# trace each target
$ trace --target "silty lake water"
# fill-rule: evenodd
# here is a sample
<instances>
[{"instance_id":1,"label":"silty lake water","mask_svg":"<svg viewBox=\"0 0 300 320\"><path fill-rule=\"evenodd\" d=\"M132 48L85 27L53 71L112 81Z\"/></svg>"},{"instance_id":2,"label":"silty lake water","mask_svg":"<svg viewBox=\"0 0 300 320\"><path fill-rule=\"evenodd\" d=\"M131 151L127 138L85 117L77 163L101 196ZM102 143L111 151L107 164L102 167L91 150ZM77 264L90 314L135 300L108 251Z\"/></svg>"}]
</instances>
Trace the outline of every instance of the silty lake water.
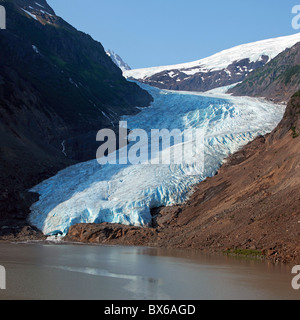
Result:
<instances>
[{"instance_id":1,"label":"silty lake water","mask_svg":"<svg viewBox=\"0 0 300 320\"><path fill-rule=\"evenodd\" d=\"M291 284L293 276L291 272L292 266L275 266L267 262L229 257L221 255L207 255L195 251L169 250L152 248L103 246L41 243L27 244L0 244L0 264L6 268L7 278L7 290L0 290L0 300L11 299L81 299L114 300L162 300L242 299L300 299L300 291L293 290Z\"/></svg>"}]
</instances>

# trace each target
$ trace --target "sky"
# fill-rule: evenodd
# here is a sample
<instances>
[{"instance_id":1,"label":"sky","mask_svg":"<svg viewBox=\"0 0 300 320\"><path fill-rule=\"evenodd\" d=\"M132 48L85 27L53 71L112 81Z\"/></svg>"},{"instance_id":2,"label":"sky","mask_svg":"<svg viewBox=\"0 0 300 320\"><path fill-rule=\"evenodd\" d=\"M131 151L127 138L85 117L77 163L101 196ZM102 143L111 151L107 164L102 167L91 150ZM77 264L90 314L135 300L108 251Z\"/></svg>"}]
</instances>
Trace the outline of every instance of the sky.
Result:
<instances>
[{"instance_id":1,"label":"sky","mask_svg":"<svg viewBox=\"0 0 300 320\"><path fill-rule=\"evenodd\" d=\"M54 9L56 13L79 30L89 34L96 40L102 43L105 49L111 49L121 56L123 60L134 69L147 67L176 64L198 60L234 46L260 40L293 34L299 32L293 29L291 22L293 17L292 8L300 2L295 0L211 0L207 1L199 0L65 0L48 0L49 5Z\"/></svg>"}]
</instances>

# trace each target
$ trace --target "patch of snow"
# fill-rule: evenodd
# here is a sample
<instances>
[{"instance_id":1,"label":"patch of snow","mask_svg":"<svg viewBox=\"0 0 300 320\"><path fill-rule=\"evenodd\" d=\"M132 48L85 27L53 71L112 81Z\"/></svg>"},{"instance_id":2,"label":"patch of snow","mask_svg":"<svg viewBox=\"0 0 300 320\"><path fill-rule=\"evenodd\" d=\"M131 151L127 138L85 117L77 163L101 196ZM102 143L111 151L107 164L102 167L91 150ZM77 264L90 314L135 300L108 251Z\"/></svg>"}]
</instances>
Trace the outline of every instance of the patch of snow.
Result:
<instances>
[{"instance_id":1,"label":"patch of snow","mask_svg":"<svg viewBox=\"0 0 300 320\"><path fill-rule=\"evenodd\" d=\"M33 50L38 54L40 54L39 50L38 49L35 45L32 45Z\"/></svg>"},{"instance_id":2,"label":"patch of snow","mask_svg":"<svg viewBox=\"0 0 300 320\"><path fill-rule=\"evenodd\" d=\"M22 10L26 13L31 17L37 21L38 21L37 17L28 11L22 8L20 9Z\"/></svg>"},{"instance_id":3,"label":"patch of snow","mask_svg":"<svg viewBox=\"0 0 300 320\"><path fill-rule=\"evenodd\" d=\"M46 14L50 16L54 16L53 15L43 10L39 10L41 13Z\"/></svg>"},{"instance_id":4,"label":"patch of snow","mask_svg":"<svg viewBox=\"0 0 300 320\"><path fill-rule=\"evenodd\" d=\"M75 81L71 78L69 78L69 81L70 83L78 88L79 88L79 87Z\"/></svg>"},{"instance_id":5,"label":"patch of snow","mask_svg":"<svg viewBox=\"0 0 300 320\"><path fill-rule=\"evenodd\" d=\"M62 148L62 152L67 158L67 155L65 151L66 150L65 145L65 139L64 142L63 140L61 144Z\"/></svg>"},{"instance_id":6,"label":"patch of snow","mask_svg":"<svg viewBox=\"0 0 300 320\"><path fill-rule=\"evenodd\" d=\"M111 121L110 117L103 111L100 112L103 114L104 118L105 117L109 120Z\"/></svg>"},{"instance_id":7,"label":"patch of snow","mask_svg":"<svg viewBox=\"0 0 300 320\"><path fill-rule=\"evenodd\" d=\"M231 77L232 75L232 73L227 69L225 69L226 74Z\"/></svg>"},{"instance_id":8,"label":"patch of snow","mask_svg":"<svg viewBox=\"0 0 300 320\"><path fill-rule=\"evenodd\" d=\"M177 74L179 73L176 73L173 71L172 71L168 73L169 77L173 78L179 75Z\"/></svg>"},{"instance_id":9,"label":"patch of snow","mask_svg":"<svg viewBox=\"0 0 300 320\"><path fill-rule=\"evenodd\" d=\"M36 2L35 3L35 4L43 8L45 7L40 4Z\"/></svg>"}]
</instances>

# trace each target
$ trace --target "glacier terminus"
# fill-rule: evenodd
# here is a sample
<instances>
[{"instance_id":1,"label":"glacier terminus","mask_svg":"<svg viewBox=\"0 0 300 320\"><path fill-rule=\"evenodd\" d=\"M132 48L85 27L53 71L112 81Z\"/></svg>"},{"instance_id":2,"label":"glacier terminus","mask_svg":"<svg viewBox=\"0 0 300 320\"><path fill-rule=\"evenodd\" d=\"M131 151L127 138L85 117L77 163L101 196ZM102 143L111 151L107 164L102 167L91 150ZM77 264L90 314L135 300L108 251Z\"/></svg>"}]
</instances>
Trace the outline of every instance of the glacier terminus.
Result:
<instances>
[{"instance_id":1,"label":"glacier terminus","mask_svg":"<svg viewBox=\"0 0 300 320\"><path fill-rule=\"evenodd\" d=\"M186 164L151 164L147 163L135 164L108 164L100 166L96 159L96 149L94 160L74 165L61 171L55 176L41 183L30 190L40 195L39 201L31 206L30 223L48 235L65 235L72 225L80 223L100 223L104 222L138 226L147 226L152 222L151 209L163 206L168 206L185 202L191 194L194 186L208 177L215 175L225 158L258 136L272 131L282 118L285 107L262 99L243 97L234 97L222 93L220 89L205 93L183 92L163 90L143 84L138 84L153 96L154 100L150 107L141 109L139 114L132 116L124 116L122 120L127 121L129 130L142 129L150 135L151 129L178 129L182 131L186 129L200 129L205 132L203 143L204 164L199 166L200 162L197 156Z\"/></svg>"}]
</instances>

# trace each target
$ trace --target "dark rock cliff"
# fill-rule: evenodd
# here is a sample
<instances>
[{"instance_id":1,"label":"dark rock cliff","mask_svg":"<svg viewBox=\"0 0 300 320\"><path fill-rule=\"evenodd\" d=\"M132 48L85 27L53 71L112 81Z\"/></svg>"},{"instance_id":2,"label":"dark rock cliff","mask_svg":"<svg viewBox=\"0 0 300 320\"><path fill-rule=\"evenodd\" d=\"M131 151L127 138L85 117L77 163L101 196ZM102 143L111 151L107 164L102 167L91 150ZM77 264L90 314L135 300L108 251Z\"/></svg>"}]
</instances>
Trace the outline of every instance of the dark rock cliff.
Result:
<instances>
[{"instance_id":1,"label":"dark rock cliff","mask_svg":"<svg viewBox=\"0 0 300 320\"><path fill-rule=\"evenodd\" d=\"M0 30L0 186L0 219L17 218L23 219L27 215L29 206L36 197L25 190L54 174L59 170L77 161L83 161L95 158L97 148L96 139L96 132L103 128L116 128L121 116L134 114L140 111L135 107L146 107L151 103L152 97L135 83L129 82L123 77L121 71L106 54L101 44L86 34L78 31L54 13L45 0L34 1L30 0L0 0L0 4L5 7L7 15L7 30Z\"/></svg>"}]
</instances>

